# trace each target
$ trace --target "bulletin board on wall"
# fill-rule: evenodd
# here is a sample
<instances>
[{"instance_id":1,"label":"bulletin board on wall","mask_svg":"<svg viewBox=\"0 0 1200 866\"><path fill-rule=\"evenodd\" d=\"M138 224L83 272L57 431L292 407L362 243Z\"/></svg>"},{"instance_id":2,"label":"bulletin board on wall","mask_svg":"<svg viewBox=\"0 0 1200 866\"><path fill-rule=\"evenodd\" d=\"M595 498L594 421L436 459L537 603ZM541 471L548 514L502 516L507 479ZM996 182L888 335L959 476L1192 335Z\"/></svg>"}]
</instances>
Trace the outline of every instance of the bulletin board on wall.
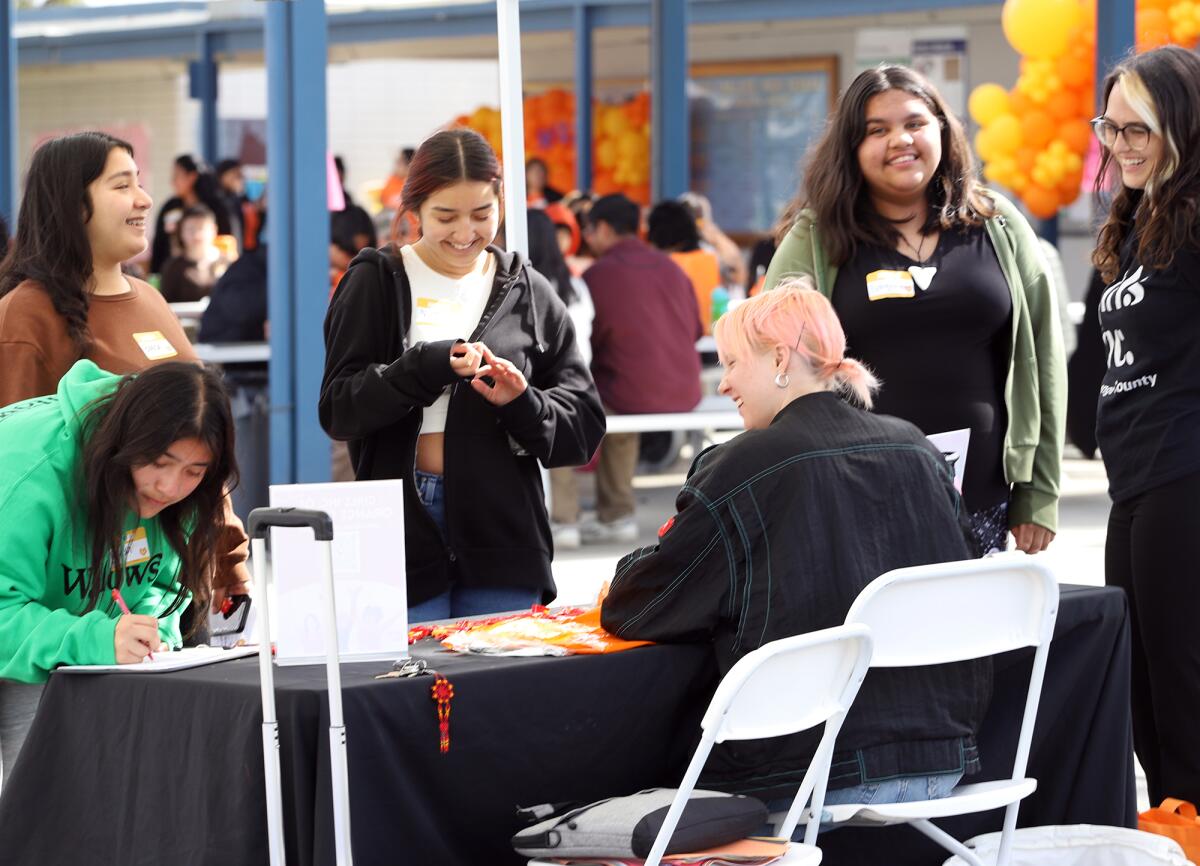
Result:
<instances>
[{"instance_id":1,"label":"bulletin board on wall","mask_svg":"<svg viewBox=\"0 0 1200 866\"><path fill-rule=\"evenodd\" d=\"M692 65L689 86L691 149L691 188L709 197L716 220L726 232L744 237L768 233L799 187L804 155L823 129L836 98L837 60L836 55L801 59L738 61Z\"/></svg>"}]
</instances>

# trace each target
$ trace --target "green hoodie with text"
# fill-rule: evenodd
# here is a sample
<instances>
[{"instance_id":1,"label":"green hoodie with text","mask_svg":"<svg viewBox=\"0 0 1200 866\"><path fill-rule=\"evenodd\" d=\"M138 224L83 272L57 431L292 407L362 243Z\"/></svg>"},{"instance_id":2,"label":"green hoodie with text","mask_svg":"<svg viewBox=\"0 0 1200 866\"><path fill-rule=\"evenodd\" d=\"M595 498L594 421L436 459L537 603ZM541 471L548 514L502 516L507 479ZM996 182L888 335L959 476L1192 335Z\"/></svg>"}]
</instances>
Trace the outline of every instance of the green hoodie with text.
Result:
<instances>
[{"instance_id":1,"label":"green hoodie with text","mask_svg":"<svg viewBox=\"0 0 1200 866\"><path fill-rule=\"evenodd\" d=\"M85 613L91 577L81 459L83 445L81 423L91 402L114 391L121 377L102 371L88 360L79 360L61 380L56 393L0 408L0 555L0 678L32 683L45 682L51 670L61 664L115 664L114 632L120 613L108 590L118 586L132 613L159 617L160 638L173 648L180 644L178 609L168 616L162 615L177 597L180 559L162 532L157 518L140 519L130 507L124 527L125 567L119 581L111 571L96 608Z\"/></svg>"}]
</instances>

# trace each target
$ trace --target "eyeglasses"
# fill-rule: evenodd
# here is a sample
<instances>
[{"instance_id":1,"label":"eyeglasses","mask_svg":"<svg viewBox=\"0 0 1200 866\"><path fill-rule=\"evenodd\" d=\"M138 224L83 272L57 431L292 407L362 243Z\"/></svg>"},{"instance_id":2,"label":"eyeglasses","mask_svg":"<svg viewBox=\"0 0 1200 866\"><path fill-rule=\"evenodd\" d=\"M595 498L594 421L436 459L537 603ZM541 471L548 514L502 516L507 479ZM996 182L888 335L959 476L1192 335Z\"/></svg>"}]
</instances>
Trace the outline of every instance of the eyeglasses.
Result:
<instances>
[{"instance_id":1,"label":"eyeglasses","mask_svg":"<svg viewBox=\"0 0 1200 866\"><path fill-rule=\"evenodd\" d=\"M1092 129L1097 139L1104 147L1112 149L1115 144L1118 135L1124 135L1126 143L1132 150L1141 150L1147 146L1152 131L1146 124L1135 122L1119 127L1101 115L1090 121Z\"/></svg>"}]
</instances>

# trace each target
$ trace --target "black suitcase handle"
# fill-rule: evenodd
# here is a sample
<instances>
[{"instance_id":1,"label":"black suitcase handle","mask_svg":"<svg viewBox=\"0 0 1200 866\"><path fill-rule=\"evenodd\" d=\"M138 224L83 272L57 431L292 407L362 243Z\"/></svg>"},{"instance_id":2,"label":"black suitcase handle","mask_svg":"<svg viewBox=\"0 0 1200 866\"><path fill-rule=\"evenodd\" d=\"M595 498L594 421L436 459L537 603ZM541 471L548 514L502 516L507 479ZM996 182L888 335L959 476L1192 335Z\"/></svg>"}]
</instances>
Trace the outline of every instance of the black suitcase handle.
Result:
<instances>
[{"instance_id":1,"label":"black suitcase handle","mask_svg":"<svg viewBox=\"0 0 1200 866\"><path fill-rule=\"evenodd\" d=\"M269 527L310 527L313 531L316 541L333 541L333 529L331 517L323 511L302 509L292 507L274 508L261 507L251 510L247 523L247 531L250 538L265 538Z\"/></svg>"}]
</instances>

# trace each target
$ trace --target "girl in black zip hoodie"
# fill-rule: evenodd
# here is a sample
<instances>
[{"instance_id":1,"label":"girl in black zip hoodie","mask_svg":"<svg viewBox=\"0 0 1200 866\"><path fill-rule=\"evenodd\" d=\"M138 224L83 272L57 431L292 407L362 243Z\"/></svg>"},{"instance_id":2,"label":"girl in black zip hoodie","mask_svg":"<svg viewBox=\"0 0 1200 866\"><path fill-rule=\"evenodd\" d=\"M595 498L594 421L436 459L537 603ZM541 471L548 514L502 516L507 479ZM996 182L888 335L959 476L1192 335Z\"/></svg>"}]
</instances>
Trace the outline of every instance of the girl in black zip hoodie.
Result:
<instances>
[{"instance_id":1,"label":"girl in black zip hoodie","mask_svg":"<svg viewBox=\"0 0 1200 866\"><path fill-rule=\"evenodd\" d=\"M335 292L325 322L326 362L319 403L320 422L331 438L347 440L357 479L403 478L406 491L404 533L410 622L518 609L555 598L551 567L552 545L538 462L550 467L586 464L605 433L604 414L589 371L580 354L567 310L546 279L515 254L492 247L500 222L500 167L492 150L477 133L459 128L438 133L423 143L412 160L399 218L416 213L422 237L410 246L364 250L355 258Z\"/></svg>"}]
</instances>

